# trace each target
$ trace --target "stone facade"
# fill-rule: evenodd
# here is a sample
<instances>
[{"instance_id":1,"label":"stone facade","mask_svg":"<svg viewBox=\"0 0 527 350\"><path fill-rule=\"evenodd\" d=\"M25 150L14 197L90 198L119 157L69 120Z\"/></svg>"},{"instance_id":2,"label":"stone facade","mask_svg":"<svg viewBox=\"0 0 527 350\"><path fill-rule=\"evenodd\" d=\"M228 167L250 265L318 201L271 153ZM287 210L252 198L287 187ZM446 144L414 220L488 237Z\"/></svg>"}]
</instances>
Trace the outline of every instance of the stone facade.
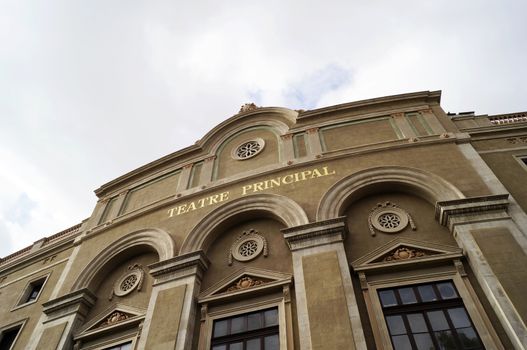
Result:
<instances>
[{"instance_id":1,"label":"stone facade","mask_svg":"<svg viewBox=\"0 0 527 350\"><path fill-rule=\"evenodd\" d=\"M196 144L155 161L99 187L95 192L99 199L90 217L81 223L0 260L0 346L13 349L407 349L416 348L527 349L527 303L522 296L527 287L527 113L491 116L468 113L448 115L440 108L440 91L390 96L307 111L260 107L246 103L238 113L213 129Z\"/></svg>"}]
</instances>

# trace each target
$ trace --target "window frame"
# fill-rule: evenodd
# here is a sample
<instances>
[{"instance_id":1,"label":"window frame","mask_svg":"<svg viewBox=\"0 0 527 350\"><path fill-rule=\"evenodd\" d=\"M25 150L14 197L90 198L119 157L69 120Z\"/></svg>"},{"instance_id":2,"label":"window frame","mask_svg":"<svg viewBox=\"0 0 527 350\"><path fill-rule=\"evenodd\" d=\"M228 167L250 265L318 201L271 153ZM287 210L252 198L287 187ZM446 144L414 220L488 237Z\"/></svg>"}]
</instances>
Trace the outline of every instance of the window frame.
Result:
<instances>
[{"instance_id":1,"label":"window frame","mask_svg":"<svg viewBox=\"0 0 527 350\"><path fill-rule=\"evenodd\" d=\"M367 296L367 304L368 312L375 339L377 349L393 350L390 334L387 325L378 292L379 290L421 285L431 283L438 283L446 281L451 281L454 285L458 293L464 307L468 314L477 333L484 347L488 349L503 349L499 340L481 304L480 304L474 291L468 282L455 270L437 273L421 274L412 278L395 278L389 279L368 281L368 289L364 291Z\"/></svg>"},{"instance_id":2,"label":"window frame","mask_svg":"<svg viewBox=\"0 0 527 350\"><path fill-rule=\"evenodd\" d=\"M17 327L19 327L18 333L17 334L9 350L13 349L17 342L21 334L28 319L26 317L26 319L12 323L8 325L1 327L0 328L0 341L2 340L4 332L9 331Z\"/></svg>"},{"instance_id":3,"label":"window frame","mask_svg":"<svg viewBox=\"0 0 527 350\"><path fill-rule=\"evenodd\" d=\"M211 349L212 343L214 321L225 318L233 317L259 311L263 311L267 309L276 308L278 312L278 332L280 348L282 350L287 350L287 329L286 310L285 303L283 298L277 298L260 302L251 303L241 306L234 306L212 312L208 312L205 316L205 323L204 323L206 330L205 335L206 339L204 348L208 350Z\"/></svg>"},{"instance_id":4,"label":"window frame","mask_svg":"<svg viewBox=\"0 0 527 350\"><path fill-rule=\"evenodd\" d=\"M442 312L449 327L447 331L452 331L457 346L461 341L458 331L459 327L455 328L451 315L447 310L461 308L467 313L469 325L475 332L480 346L484 346L479 334L465 307L464 303L452 280L446 280L444 281L438 281L431 283L404 285L393 288L382 289L382 291L392 291L397 301L397 305L392 305L382 306L385 323L388 324L388 317L401 317L402 319L405 331L410 342L414 347L416 341L415 334L428 334L435 346L437 341L434 336L431 321L428 315L431 312ZM422 330L416 333L412 331L408 315L417 315L422 315L423 325L426 331ZM420 300L422 296L418 289L422 286L431 286L435 294L440 299L432 300ZM440 292L438 285L445 282L452 285L457 296L445 299ZM400 296L395 290L402 289L412 289L415 296L414 302L404 304ZM391 335L392 338L398 335ZM381 291L378 288L377 292Z\"/></svg>"},{"instance_id":5,"label":"window frame","mask_svg":"<svg viewBox=\"0 0 527 350\"><path fill-rule=\"evenodd\" d=\"M34 304L38 301L49 279L51 272L50 273L34 278L30 279L26 284L18 298L17 301L11 311L13 311L26 306ZM42 281L42 285L35 299L27 301L32 291L35 283Z\"/></svg>"},{"instance_id":6,"label":"window frame","mask_svg":"<svg viewBox=\"0 0 527 350\"><path fill-rule=\"evenodd\" d=\"M527 171L527 154L519 154L513 156L514 158L525 171Z\"/></svg>"}]
</instances>

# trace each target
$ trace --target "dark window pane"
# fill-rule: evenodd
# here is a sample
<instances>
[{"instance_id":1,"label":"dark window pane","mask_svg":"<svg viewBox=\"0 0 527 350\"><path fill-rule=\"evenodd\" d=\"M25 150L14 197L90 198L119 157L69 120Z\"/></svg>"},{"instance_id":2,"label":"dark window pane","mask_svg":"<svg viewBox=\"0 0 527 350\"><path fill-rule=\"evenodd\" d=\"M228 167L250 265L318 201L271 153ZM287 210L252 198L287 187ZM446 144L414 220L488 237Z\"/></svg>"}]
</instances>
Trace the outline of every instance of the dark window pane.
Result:
<instances>
[{"instance_id":1,"label":"dark window pane","mask_svg":"<svg viewBox=\"0 0 527 350\"><path fill-rule=\"evenodd\" d=\"M213 336L214 338L219 337L226 335L227 335L228 329L228 320L222 320L214 322L214 329Z\"/></svg>"},{"instance_id":2,"label":"dark window pane","mask_svg":"<svg viewBox=\"0 0 527 350\"><path fill-rule=\"evenodd\" d=\"M414 339L418 350L431 350L435 349L431 336L427 333L424 333L420 334L414 334Z\"/></svg>"},{"instance_id":3,"label":"dark window pane","mask_svg":"<svg viewBox=\"0 0 527 350\"><path fill-rule=\"evenodd\" d=\"M234 343L231 343L229 346L229 350L243 350L243 342L238 342Z\"/></svg>"},{"instance_id":4,"label":"dark window pane","mask_svg":"<svg viewBox=\"0 0 527 350\"><path fill-rule=\"evenodd\" d=\"M262 314L260 313L255 313L253 314L249 314L247 317L247 323L248 330L252 330L259 329L263 327L262 322Z\"/></svg>"},{"instance_id":5,"label":"dark window pane","mask_svg":"<svg viewBox=\"0 0 527 350\"><path fill-rule=\"evenodd\" d=\"M255 338L257 339L252 339L247 341L246 346L247 344L246 350L260 350L261 348L261 339L259 338Z\"/></svg>"},{"instance_id":6,"label":"dark window pane","mask_svg":"<svg viewBox=\"0 0 527 350\"><path fill-rule=\"evenodd\" d=\"M454 338L451 331L441 331L439 332L435 332L435 336L437 341L438 341L439 347L440 350L453 350L457 349Z\"/></svg>"},{"instance_id":7,"label":"dark window pane","mask_svg":"<svg viewBox=\"0 0 527 350\"><path fill-rule=\"evenodd\" d=\"M379 292L379 296L381 300L382 306L385 307L393 306L397 305L397 301L393 290L385 290L385 291L381 291Z\"/></svg>"},{"instance_id":8,"label":"dark window pane","mask_svg":"<svg viewBox=\"0 0 527 350\"><path fill-rule=\"evenodd\" d=\"M460 340L465 348L468 349L476 349L480 347L480 344L479 339L475 331L472 327L467 327L469 328L457 329L457 330Z\"/></svg>"},{"instance_id":9,"label":"dark window pane","mask_svg":"<svg viewBox=\"0 0 527 350\"><path fill-rule=\"evenodd\" d=\"M122 345L121 344L120 350L131 350L132 348L132 342L127 342L129 343L126 343Z\"/></svg>"},{"instance_id":10,"label":"dark window pane","mask_svg":"<svg viewBox=\"0 0 527 350\"><path fill-rule=\"evenodd\" d=\"M403 304L410 304L417 303L417 300L413 290L413 288L400 288L399 290L398 288L399 295Z\"/></svg>"},{"instance_id":11,"label":"dark window pane","mask_svg":"<svg viewBox=\"0 0 527 350\"><path fill-rule=\"evenodd\" d=\"M395 335L406 334L406 329L403 322L402 316L398 315L394 315L396 316L387 316L386 319L389 330L391 335Z\"/></svg>"},{"instance_id":12,"label":"dark window pane","mask_svg":"<svg viewBox=\"0 0 527 350\"><path fill-rule=\"evenodd\" d=\"M425 285L423 286L419 286L418 289L420 295L423 302L428 302L437 300L437 297L435 292L432 286L430 285Z\"/></svg>"},{"instance_id":13,"label":"dark window pane","mask_svg":"<svg viewBox=\"0 0 527 350\"><path fill-rule=\"evenodd\" d=\"M408 314L407 316L410 326L412 332L415 333L427 332L428 330L425 322L424 317L421 313L417 313L415 314Z\"/></svg>"},{"instance_id":14,"label":"dark window pane","mask_svg":"<svg viewBox=\"0 0 527 350\"><path fill-rule=\"evenodd\" d=\"M410 342L410 341L407 335L403 335L401 336L396 336L392 337L392 339L393 345L395 350L407 350L412 348Z\"/></svg>"},{"instance_id":15,"label":"dark window pane","mask_svg":"<svg viewBox=\"0 0 527 350\"><path fill-rule=\"evenodd\" d=\"M426 313L433 330L435 331L446 330L450 328L444 315L443 311L431 311Z\"/></svg>"},{"instance_id":16,"label":"dark window pane","mask_svg":"<svg viewBox=\"0 0 527 350\"><path fill-rule=\"evenodd\" d=\"M235 317L231 319L231 334L233 334L245 331L245 316L240 316L242 317Z\"/></svg>"},{"instance_id":17,"label":"dark window pane","mask_svg":"<svg viewBox=\"0 0 527 350\"><path fill-rule=\"evenodd\" d=\"M268 336L264 338L264 349L267 350L279 350L279 339L278 335L271 335L273 336Z\"/></svg>"},{"instance_id":18,"label":"dark window pane","mask_svg":"<svg viewBox=\"0 0 527 350\"><path fill-rule=\"evenodd\" d=\"M1 336L0 345L0 349L10 349L14 342L20 330L20 327L16 327L6 331L3 331L3 333Z\"/></svg>"},{"instance_id":19,"label":"dark window pane","mask_svg":"<svg viewBox=\"0 0 527 350\"><path fill-rule=\"evenodd\" d=\"M265 311L264 315L265 321L265 325L266 327L276 325L278 325L278 313L277 309L271 309L273 310L269 310Z\"/></svg>"},{"instance_id":20,"label":"dark window pane","mask_svg":"<svg viewBox=\"0 0 527 350\"><path fill-rule=\"evenodd\" d=\"M212 350L226 350L227 348L227 346L225 345L216 345L212 347Z\"/></svg>"},{"instance_id":21,"label":"dark window pane","mask_svg":"<svg viewBox=\"0 0 527 350\"><path fill-rule=\"evenodd\" d=\"M450 282L447 282L443 283L438 283L437 286L443 300L444 299L448 299L457 298L458 296L452 283Z\"/></svg>"},{"instance_id":22,"label":"dark window pane","mask_svg":"<svg viewBox=\"0 0 527 350\"><path fill-rule=\"evenodd\" d=\"M455 308L451 309L448 309L448 312L454 326L456 328L470 327L471 325L470 321L466 312L464 308Z\"/></svg>"}]
</instances>

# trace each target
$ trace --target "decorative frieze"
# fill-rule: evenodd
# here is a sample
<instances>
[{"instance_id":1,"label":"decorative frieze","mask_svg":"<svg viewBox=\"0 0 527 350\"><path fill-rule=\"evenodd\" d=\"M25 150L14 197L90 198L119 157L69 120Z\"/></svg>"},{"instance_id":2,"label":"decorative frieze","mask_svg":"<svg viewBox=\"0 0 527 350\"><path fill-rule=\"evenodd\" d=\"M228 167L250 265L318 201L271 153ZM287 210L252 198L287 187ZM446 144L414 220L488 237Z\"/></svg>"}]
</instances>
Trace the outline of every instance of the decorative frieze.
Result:
<instances>
[{"instance_id":1,"label":"decorative frieze","mask_svg":"<svg viewBox=\"0 0 527 350\"><path fill-rule=\"evenodd\" d=\"M422 250L409 248L405 247L402 247L395 250L395 251L388 255L383 258L384 263L385 262L393 261L406 260L416 258L423 257L428 254L426 252Z\"/></svg>"},{"instance_id":2,"label":"decorative frieze","mask_svg":"<svg viewBox=\"0 0 527 350\"><path fill-rule=\"evenodd\" d=\"M115 311L108 317L107 317L105 321L101 323L98 327L100 328L110 326L123 321L127 320L130 316L128 314L122 313L124 312Z\"/></svg>"}]
</instances>

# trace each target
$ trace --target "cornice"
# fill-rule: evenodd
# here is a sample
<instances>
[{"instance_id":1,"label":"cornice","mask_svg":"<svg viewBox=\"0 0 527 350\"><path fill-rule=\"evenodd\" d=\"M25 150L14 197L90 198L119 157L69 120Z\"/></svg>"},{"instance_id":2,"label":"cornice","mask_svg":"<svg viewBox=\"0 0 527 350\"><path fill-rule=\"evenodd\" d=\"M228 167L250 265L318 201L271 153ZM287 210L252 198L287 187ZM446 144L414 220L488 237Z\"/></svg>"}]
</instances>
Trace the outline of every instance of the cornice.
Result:
<instances>
[{"instance_id":1,"label":"cornice","mask_svg":"<svg viewBox=\"0 0 527 350\"><path fill-rule=\"evenodd\" d=\"M169 259L149 265L150 273L154 278L161 280L165 280L169 278L175 279L188 276L189 275L197 275L200 279L211 263L203 251L197 251L191 253L185 254Z\"/></svg>"},{"instance_id":2,"label":"cornice","mask_svg":"<svg viewBox=\"0 0 527 350\"><path fill-rule=\"evenodd\" d=\"M84 288L43 303L43 312L49 317L48 321L73 313L79 312L84 315L96 302L97 298L90 290Z\"/></svg>"},{"instance_id":3,"label":"cornice","mask_svg":"<svg viewBox=\"0 0 527 350\"><path fill-rule=\"evenodd\" d=\"M311 247L343 241L345 238L347 228L346 223L346 217L339 217L337 218L315 222L303 225L287 228L281 230L288 245L292 251Z\"/></svg>"},{"instance_id":4,"label":"cornice","mask_svg":"<svg viewBox=\"0 0 527 350\"><path fill-rule=\"evenodd\" d=\"M377 98L363 100L326 107L303 112L299 115L298 120L303 120L315 117L332 112L340 112L345 110L356 109L378 105L397 102L403 102L413 100L421 100L429 103L431 102L439 104L441 96L441 91L421 91L412 93L393 95Z\"/></svg>"},{"instance_id":5,"label":"cornice","mask_svg":"<svg viewBox=\"0 0 527 350\"><path fill-rule=\"evenodd\" d=\"M437 202L435 210L435 215L440 224L449 227L452 232L455 225L486 221L490 221L510 218L507 213L509 203L508 194L499 194L490 196L476 197Z\"/></svg>"}]
</instances>

